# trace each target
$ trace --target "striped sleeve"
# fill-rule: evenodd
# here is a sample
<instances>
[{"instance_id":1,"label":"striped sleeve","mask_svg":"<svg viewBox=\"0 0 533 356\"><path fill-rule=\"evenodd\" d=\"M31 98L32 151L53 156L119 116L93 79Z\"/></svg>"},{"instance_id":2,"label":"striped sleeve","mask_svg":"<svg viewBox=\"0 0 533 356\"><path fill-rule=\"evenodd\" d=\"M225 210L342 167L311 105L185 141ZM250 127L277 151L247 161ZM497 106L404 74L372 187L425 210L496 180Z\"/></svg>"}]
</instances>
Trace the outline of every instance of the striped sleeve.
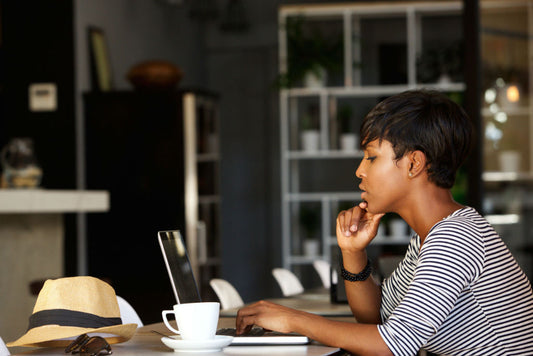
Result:
<instances>
[{"instance_id":1,"label":"striped sleeve","mask_svg":"<svg viewBox=\"0 0 533 356\"><path fill-rule=\"evenodd\" d=\"M433 227L422 246L414 271L414 276L399 304L378 329L381 335L394 355L416 355L417 351L434 335L451 311L465 289L469 289L470 284L476 281L482 271L485 258L483 240L475 226L466 219L457 218L442 221Z\"/></svg>"}]
</instances>

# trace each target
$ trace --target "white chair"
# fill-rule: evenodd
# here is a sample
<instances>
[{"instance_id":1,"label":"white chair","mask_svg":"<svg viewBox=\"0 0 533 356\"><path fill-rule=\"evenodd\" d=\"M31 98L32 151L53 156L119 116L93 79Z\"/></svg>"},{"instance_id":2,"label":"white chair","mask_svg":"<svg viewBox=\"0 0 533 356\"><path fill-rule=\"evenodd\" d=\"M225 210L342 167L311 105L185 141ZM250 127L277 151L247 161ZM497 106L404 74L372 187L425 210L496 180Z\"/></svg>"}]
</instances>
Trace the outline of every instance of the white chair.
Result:
<instances>
[{"instance_id":1,"label":"white chair","mask_svg":"<svg viewBox=\"0 0 533 356\"><path fill-rule=\"evenodd\" d=\"M210 285L215 292L219 300L221 305L221 309L229 309L241 307L244 303L240 295L233 285L224 279L215 278L210 280Z\"/></svg>"},{"instance_id":2,"label":"white chair","mask_svg":"<svg viewBox=\"0 0 533 356\"><path fill-rule=\"evenodd\" d=\"M209 281L209 285L213 288L220 302L220 309L229 309L243 307L244 303L239 293L232 284L224 279L218 278L214 278Z\"/></svg>"},{"instance_id":3,"label":"white chair","mask_svg":"<svg viewBox=\"0 0 533 356\"><path fill-rule=\"evenodd\" d=\"M119 308L122 321L123 325L124 324L134 323L137 324L137 327L142 327L144 324L135 310L125 299L117 295L117 300Z\"/></svg>"},{"instance_id":4,"label":"white chair","mask_svg":"<svg viewBox=\"0 0 533 356\"><path fill-rule=\"evenodd\" d=\"M313 260L313 265L319 276L321 280L323 287L329 289L331 285L330 273L331 267L330 263L326 261L322 260L315 260L314 262Z\"/></svg>"},{"instance_id":5,"label":"white chair","mask_svg":"<svg viewBox=\"0 0 533 356\"><path fill-rule=\"evenodd\" d=\"M9 356L11 355L6 345L0 336L0 356Z\"/></svg>"},{"instance_id":6,"label":"white chair","mask_svg":"<svg viewBox=\"0 0 533 356\"><path fill-rule=\"evenodd\" d=\"M282 268L275 268L271 271L274 277L279 285L283 295L287 297L288 296L299 294L304 292L304 289L300 281L296 275L288 269Z\"/></svg>"}]
</instances>

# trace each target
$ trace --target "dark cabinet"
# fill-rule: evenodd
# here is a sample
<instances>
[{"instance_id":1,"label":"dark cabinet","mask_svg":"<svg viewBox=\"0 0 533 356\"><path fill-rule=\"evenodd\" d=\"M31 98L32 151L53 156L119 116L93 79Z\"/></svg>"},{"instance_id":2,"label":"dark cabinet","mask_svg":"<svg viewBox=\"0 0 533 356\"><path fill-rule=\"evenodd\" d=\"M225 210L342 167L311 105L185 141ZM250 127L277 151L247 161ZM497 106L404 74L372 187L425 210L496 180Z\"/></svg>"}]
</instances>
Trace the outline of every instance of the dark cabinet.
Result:
<instances>
[{"instance_id":1,"label":"dark cabinet","mask_svg":"<svg viewBox=\"0 0 533 356\"><path fill-rule=\"evenodd\" d=\"M218 179L218 148L216 136L218 129L216 94L204 91L181 91L166 93L125 92L93 93L85 94L85 129L86 185L88 189L104 189L110 191L110 212L87 217L88 262L90 275L109 279L118 294L127 299L137 310L145 323L160 321L160 311L175 303L156 235L159 230L179 229L184 236L204 299L210 299L209 279L217 276L219 268Z\"/></svg>"}]
</instances>

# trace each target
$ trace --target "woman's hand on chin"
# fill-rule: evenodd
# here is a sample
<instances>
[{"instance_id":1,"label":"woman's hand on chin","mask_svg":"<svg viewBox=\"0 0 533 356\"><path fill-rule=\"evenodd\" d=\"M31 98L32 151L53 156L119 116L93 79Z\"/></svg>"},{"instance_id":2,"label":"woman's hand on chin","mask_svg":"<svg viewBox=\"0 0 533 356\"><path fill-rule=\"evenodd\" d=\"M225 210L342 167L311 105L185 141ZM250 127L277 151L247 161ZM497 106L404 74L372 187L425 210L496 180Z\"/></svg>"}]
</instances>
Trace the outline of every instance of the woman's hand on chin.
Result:
<instances>
[{"instance_id":1,"label":"woman's hand on chin","mask_svg":"<svg viewBox=\"0 0 533 356\"><path fill-rule=\"evenodd\" d=\"M363 201L359 205L347 210L342 211L338 214L336 222L336 234L339 247L344 251L360 252L364 250L376 235L380 219L386 214L382 213L376 214L366 211L368 204Z\"/></svg>"}]
</instances>

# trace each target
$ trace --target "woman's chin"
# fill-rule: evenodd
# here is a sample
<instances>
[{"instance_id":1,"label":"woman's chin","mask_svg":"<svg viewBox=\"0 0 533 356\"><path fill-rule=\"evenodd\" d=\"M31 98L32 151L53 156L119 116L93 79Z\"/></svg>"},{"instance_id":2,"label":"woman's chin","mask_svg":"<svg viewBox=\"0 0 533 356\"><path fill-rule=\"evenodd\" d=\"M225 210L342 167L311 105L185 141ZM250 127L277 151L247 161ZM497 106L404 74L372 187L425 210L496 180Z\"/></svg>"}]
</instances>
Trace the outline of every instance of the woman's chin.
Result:
<instances>
[{"instance_id":1,"label":"woman's chin","mask_svg":"<svg viewBox=\"0 0 533 356\"><path fill-rule=\"evenodd\" d=\"M384 214L388 212L388 211L377 206L367 202L366 211L373 214Z\"/></svg>"}]
</instances>

